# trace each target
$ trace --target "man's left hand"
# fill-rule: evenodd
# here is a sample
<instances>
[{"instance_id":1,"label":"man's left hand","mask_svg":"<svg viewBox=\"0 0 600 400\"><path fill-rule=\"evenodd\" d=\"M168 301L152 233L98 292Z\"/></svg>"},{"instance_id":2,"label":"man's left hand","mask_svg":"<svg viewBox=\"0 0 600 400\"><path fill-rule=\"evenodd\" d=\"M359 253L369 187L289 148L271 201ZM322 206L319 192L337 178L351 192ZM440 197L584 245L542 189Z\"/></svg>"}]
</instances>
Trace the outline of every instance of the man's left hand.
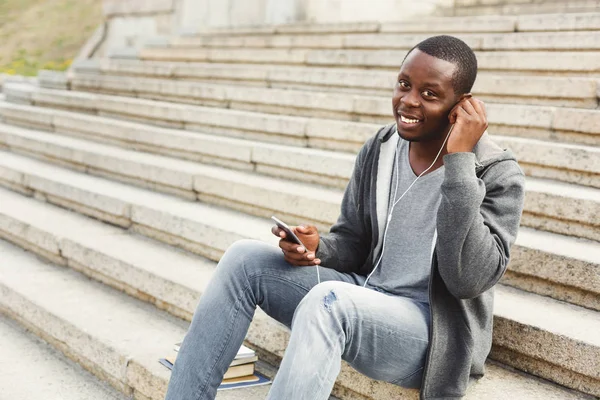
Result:
<instances>
[{"instance_id":1,"label":"man's left hand","mask_svg":"<svg viewBox=\"0 0 600 400\"><path fill-rule=\"evenodd\" d=\"M484 103L480 100L470 96L457 103L455 107L450 111L449 118L450 122L454 127L448 139L447 148L448 153L465 152L471 152L487 128L488 124Z\"/></svg>"}]
</instances>

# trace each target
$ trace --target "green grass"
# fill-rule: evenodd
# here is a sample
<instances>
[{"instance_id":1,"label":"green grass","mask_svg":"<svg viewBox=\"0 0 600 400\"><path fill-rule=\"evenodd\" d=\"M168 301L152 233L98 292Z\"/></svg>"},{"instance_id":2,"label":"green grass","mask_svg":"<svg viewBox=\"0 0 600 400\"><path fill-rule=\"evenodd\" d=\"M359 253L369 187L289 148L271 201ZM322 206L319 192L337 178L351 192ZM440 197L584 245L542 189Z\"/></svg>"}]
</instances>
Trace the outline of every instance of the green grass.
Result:
<instances>
[{"instance_id":1,"label":"green grass","mask_svg":"<svg viewBox=\"0 0 600 400\"><path fill-rule=\"evenodd\" d=\"M0 0L0 69L0 73L17 74L31 76L36 75L40 69L65 70L70 66L72 60L94 31L103 21L101 6L102 0Z\"/></svg>"}]
</instances>

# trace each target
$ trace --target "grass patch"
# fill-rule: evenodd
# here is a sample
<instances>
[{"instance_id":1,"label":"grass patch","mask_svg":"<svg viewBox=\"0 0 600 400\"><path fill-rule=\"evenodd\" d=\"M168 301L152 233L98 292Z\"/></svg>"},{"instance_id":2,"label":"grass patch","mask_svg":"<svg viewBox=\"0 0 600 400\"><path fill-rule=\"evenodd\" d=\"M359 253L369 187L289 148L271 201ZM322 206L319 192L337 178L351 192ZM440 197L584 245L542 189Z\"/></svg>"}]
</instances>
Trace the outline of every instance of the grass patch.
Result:
<instances>
[{"instance_id":1,"label":"grass patch","mask_svg":"<svg viewBox=\"0 0 600 400\"><path fill-rule=\"evenodd\" d=\"M17 74L29 76L37 75L39 69L66 70L80 49L103 20L101 0L0 0L0 63L0 73Z\"/></svg>"}]
</instances>

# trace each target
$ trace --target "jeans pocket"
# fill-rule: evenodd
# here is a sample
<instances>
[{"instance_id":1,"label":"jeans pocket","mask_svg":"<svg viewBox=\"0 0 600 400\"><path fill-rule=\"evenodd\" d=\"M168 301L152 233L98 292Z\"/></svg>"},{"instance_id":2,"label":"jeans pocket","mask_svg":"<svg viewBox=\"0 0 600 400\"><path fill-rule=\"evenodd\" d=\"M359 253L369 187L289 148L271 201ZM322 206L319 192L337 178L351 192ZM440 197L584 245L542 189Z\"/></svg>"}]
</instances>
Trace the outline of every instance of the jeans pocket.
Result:
<instances>
[{"instance_id":1,"label":"jeans pocket","mask_svg":"<svg viewBox=\"0 0 600 400\"><path fill-rule=\"evenodd\" d=\"M423 366L415 371L408 375L404 377L391 382L393 384L409 389L419 389L421 386L423 371Z\"/></svg>"}]
</instances>

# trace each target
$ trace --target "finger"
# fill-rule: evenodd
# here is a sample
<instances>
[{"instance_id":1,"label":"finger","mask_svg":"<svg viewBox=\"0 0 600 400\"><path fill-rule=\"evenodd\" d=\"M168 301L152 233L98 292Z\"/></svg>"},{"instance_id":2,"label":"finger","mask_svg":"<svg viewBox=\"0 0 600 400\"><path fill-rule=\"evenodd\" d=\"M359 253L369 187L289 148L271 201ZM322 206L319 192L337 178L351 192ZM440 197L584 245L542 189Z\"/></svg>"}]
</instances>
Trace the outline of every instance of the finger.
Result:
<instances>
[{"instance_id":1,"label":"finger","mask_svg":"<svg viewBox=\"0 0 600 400\"><path fill-rule=\"evenodd\" d=\"M456 123L457 113L457 111L460 106L460 102L456 104L451 110L448 117L451 124L452 124Z\"/></svg>"},{"instance_id":2,"label":"finger","mask_svg":"<svg viewBox=\"0 0 600 400\"><path fill-rule=\"evenodd\" d=\"M452 109L454 110L449 114L449 120L450 124L454 124L456 123L457 115L456 110Z\"/></svg>"},{"instance_id":3,"label":"finger","mask_svg":"<svg viewBox=\"0 0 600 400\"><path fill-rule=\"evenodd\" d=\"M285 238L285 232L282 230L276 225L272 227L271 232L276 236L283 238ZM282 234L283 232L283 236Z\"/></svg>"},{"instance_id":4,"label":"finger","mask_svg":"<svg viewBox=\"0 0 600 400\"><path fill-rule=\"evenodd\" d=\"M287 258L283 258L285 259L285 261L294 266L313 266L317 265L314 261L300 260L291 259Z\"/></svg>"},{"instance_id":5,"label":"finger","mask_svg":"<svg viewBox=\"0 0 600 400\"><path fill-rule=\"evenodd\" d=\"M294 259L295 260L307 260L308 255L312 253L308 252L300 253L294 248L289 250L287 249L281 249L286 256Z\"/></svg>"},{"instance_id":6,"label":"finger","mask_svg":"<svg viewBox=\"0 0 600 400\"><path fill-rule=\"evenodd\" d=\"M471 98L471 103L478 115L485 119L486 115L485 104L480 100L473 98L472 100Z\"/></svg>"},{"instance_id":7,"label":"finger","mask_svg":"<svg viewBox=\"0 0 600 400\"><path fill-rule=\"evenodd\" d=\"M298 225L295 230L298 232L305 234L308 233L309 230L307 229L309 228L304 225Z\"/></svg>"},{"instance_id":8,"label":"finger","mask_svg":"<svg viewBox=\"0 0 600 400\"><path fill-rule=\"evenodd\" d=\"M309 225L303 224L296 227L295 230L296 233L302 233L300 234L308 235L313 234L318 232L317 228L313 225Z\"/></svg>"},{"instance_id":9,"label":"finger","mask_svg":"<svg viewBox=\"0 0 600 400\"><path fill-rule=\"evenodd\" d=\"M463 107L459 107L457 110L456 115L457 113L457 118L459 117L466 118L470 118L470 115Z\"/></svg>"},{"instance_id":10,"label":"finger","mask_svg":"<svg viewBox=\"0 0 600 400\"><path fill-rule=\"evenodd\" d=\"M453 108L450 110L449 115L450 116L456 114L457 109L460 107L461 103L460 101L459 103L455 104Z\"/></svg>"},{"instance_id":11,"label":"finger","mask_svg":"<svg viewBox=\"0 0 600 400\"><path fill-rule=\"evenodd\" d=\"M303 246L299 245L296 243L283 239L282 238L279 242L279 247L283 250L287 252L301 254L305 254L306 250Z\"/></svg>"},{"instance_id":12,"label":"finger","mask_svg":"<svg viewBox=\"0 0 600 400\"><path fill-rule=\"evenodd\" d=\"M473 116L477 115L477 113L471 102L472 99L468 99L466 100L465 100L461 107L466 113Z\"/></svg>"},{"instance_id":13,"label":"finger","mask_svg":"<svg viewBox=\"0 0 600 400\"><path fill-rule=\"evenodd\" d=\"M302 253L302 254L295 251L288 251L282 250L285 257L299 261L311 261L315 259L316 257L314 252L308 252Z\"/></svg>"},{"instance_id":14,"label":"finger","mask_svg":"<svg viewBox=\"0 0 600 400\"><path fill-rule=\"evenodd\" d=\"M282 250L290 252L296 252L295 249L298 245L297 244L287 240L283 239L282 238L279 242L279 246Z\"/></svg>"}]
</instances>

